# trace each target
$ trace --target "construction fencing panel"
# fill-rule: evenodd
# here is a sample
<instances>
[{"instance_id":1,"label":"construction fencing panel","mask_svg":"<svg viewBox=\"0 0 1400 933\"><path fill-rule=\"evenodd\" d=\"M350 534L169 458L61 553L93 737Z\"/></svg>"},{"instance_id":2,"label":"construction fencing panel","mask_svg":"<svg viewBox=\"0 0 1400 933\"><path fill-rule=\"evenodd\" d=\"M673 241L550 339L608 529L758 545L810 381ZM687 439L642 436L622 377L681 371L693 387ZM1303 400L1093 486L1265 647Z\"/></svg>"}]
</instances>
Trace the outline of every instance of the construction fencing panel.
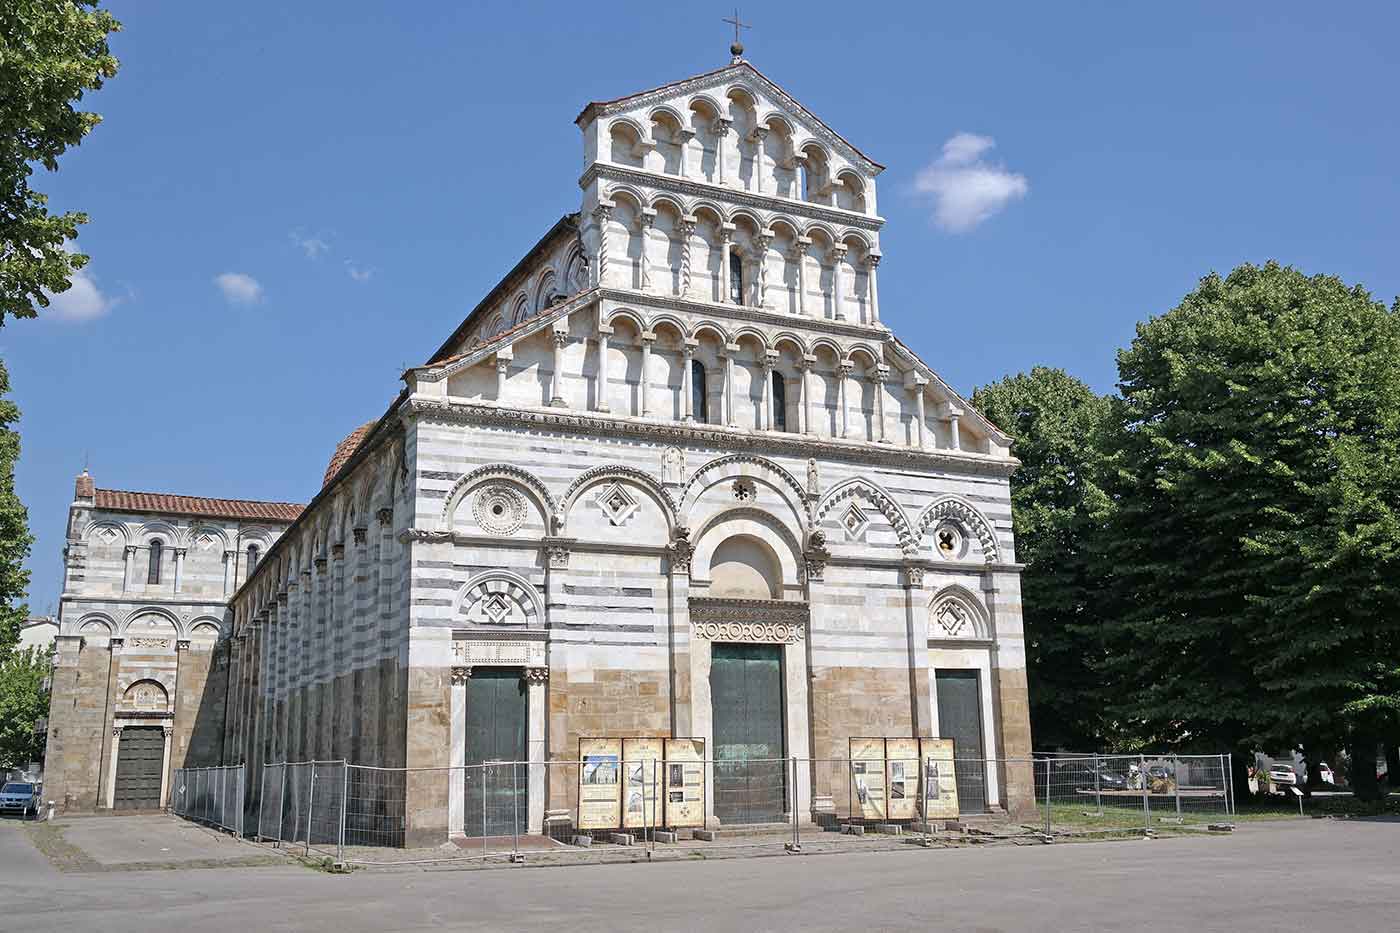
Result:
<instances>
[{"instance_id":1,"label":"construction fencing panel","mask_svg":"<svg viewBox=\"0 0 1400 933\"><path fill-rule=\"evenodd\" d=\"M245 770L243 765L196 768L176 768L174 772L169 806L173 813L186 819L219 827L241 836L244 831L243 799L245 791L244 782Z\"/></svg>"},{"instance_id":2,"label":"construction fencing panel","mask_svg":"<svg viewBox=\"0 0 1400 933\"><path fill-rule=\"evenodd\" d=\"M1047 757L1035 761L1036 794L1046 833L1140 828L1146 831L1169 826L1230 822L1234 814L1230 788L1230 764L1228 755L1097 755L1078 757Z\"/></svg>"}]
</instances>

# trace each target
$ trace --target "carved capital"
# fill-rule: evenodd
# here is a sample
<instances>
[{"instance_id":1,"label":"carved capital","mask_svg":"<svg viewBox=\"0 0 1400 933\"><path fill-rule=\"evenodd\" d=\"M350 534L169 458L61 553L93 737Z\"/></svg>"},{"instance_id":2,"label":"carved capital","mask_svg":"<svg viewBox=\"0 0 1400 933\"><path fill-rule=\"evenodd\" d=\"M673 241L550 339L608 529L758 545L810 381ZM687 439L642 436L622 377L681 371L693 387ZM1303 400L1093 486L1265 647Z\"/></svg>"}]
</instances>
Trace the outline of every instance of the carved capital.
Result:
<instances>
[{"instance_id":1,"label":"carved capital","mask_svg":"<svg viewBox=\"0 0 1400 933\"><path fill-rule=\"evenodd\" d=\"M559 544L550 544L546 548L548 564L551 569L567 569L569 564L570 550L567 545Z\"/></svg>"},{"instance_id":2,"label":"carved capital","mask_svg":"<svg viewBox=\"0 0 1400 933\"><path fill-rule=\"evenodd\" d=\"M526 684L543 684L547 682L549 678L549 669L546 667L526 667L523 678Z\"/></svg>"},{"instance_id":3,"label":"carved capital","mask_svg":"<svg viewBox=\"0 0 1400 933\"><path fill-rule=\"evenodd\" d=\"M591 212L593 217L598 221L600 225L607 222L611 217L613 211L614 205L607 203L600 203Z\"/></svg>"},{"instance_id":4,"label":"carved capital","mask_svg":"<svg viewBox=\"0 0 1400 933\"><path fill-rule=\"evenodd\" d=\"M454 685L464 685L471 674L471 668L467 666L455 666L451 668L451 683Z\"/></svg>"},{"instance_id":5,"label":"carved capital","mask_svg":"<svg viewBox=\"0 0 1400 933\"><path fill-rule=\"evenodd\" d=\"M191 646L191 641L187 639L177 639L176 644L176 652L189 651Z\"/></svg>"},{"instance_id":6,"label":"carved capital","mask_svg":"<svg viewBox=\"0 0 1400 933\"><path fill-rule=\"evenodd\" d=\"M319 573L323 573L327 570L328 564L327 558L319 557L314 560L315 570Z\"/></svg>"},{"instance_id":7,"label":"carved capital","mask_svg":"<svg viewBox=\"0 0 1400 933\"><path fill-rule=\"evenodd\" d=\"M120 636L109 638L109 648L112 653L119 653L124 644L124 638Z\"/></svg>"},{"instance_id":8,"label":"carved capital","mask_svg":"<svg viewBox=\"0 0 1400 933\"><path fill-rule=\"evenodd\" d=\"M561 349L568 344L568 336L567 332L555 330L552 334L553 347Z\"/></svg>"},{"instance_id":9,"label":"carved capital","mask_svg":"<svg viewBox=\"0 0 1400 933\"><path fill-rule=\"evenodd\" d=\"M163 728L163 733L165 738L168 739L172 736L173 732L173 726L169 725L165 725Z\"/></svg>"},{"instance_id":10,"label":"carved capital","mask_svg":"<svg viewBox=\"0 0 1400 933\"><path fill-rule=\"evenodd\" d=\"M358 545L362 545L366 543L367 537L367 527L356 527L352 529L352 538L354 543Z\"/></svg>"},{"instance_id":11,"label":"carved capital","mask_svg":"<svg viewBox=\"0 0 1400 933\"><path fill-rule=\"evenodd\" d=\"M344 559L345 553L345 546L342 544L335 544L331 546L330 553L331 559L336 560Z\"/></svg>"},{"instance_id":12,"label":"carved capital","mask_svg":"<svg viewBox=\"0 0 1400 933\"><path fill-rule=\"evenodd\" d=\"M389 525L392 521L393 513L391 508L381 508L376 513L377 520L382 525Z\"/></svg>"},{"instance_id":13,"label":"carved capital","mask_svg":"<svg viewBox=\"0 0 1400 933\"><path fill-rule=\"evenodd\" d=\"M854 371L854 364L848 360L843 360L839 365L839 372L842 378L849 378Z\"/></svg>"},{"instance_id":14,"label":"carved capital","mask_svg":"<svg viewBox=\"0 0 1400 933\"><path fill-rule=\"evenodd\" d=\"M124 727L122 726L112 726L112 736L115 738L119 738Z\"/></svg>"},{"instance_id":15,"label":"carved capital","mask_svg":"<svg viewBox=\"0 0 1400 933\"><path fill-rule=\"evenodd\" d=\"M686 526L677 526L674 531L668 549L671 569L675 572L689 574L693 552L693 545L690 539L690 529Z\"/></svg>"},{"instance_id":16,"label":"carved capital","mask_svg":"<svg viewBox=\"0 0 1400 933\"><path fill-rule=\"evenodd\" d=\"M905 568L906 578L910 587L919 588L923 586L925 572L925 568L918 566L908 566Z\"/></svg>"}]
</instances>

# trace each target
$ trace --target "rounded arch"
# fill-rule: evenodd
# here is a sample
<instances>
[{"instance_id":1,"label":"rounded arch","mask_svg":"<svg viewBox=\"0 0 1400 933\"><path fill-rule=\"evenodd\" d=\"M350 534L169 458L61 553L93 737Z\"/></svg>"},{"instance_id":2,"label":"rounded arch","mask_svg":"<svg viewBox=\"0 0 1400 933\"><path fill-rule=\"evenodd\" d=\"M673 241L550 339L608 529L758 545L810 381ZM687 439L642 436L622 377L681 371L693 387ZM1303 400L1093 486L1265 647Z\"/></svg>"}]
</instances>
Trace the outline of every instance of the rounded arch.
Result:
<instances>
[{"instance_id":1,"label":"rounded arch","mask_svg":"<svg viewBox=\"0 0 1400 933\"><path fill-rule=\"evenodd\" d=\"M767 229L767 225L758 212L748 208L742 207L734 209L728 220L732 223L736 223L742 220L750 224L754 229L755 233L759 233Z\"/></svg>"},{"instance_id":2,"label":"rounded arch","mask_svg":"<svg viewBox=\"0 0 1400 933\"><path fill-rule=\"evenodd\" d=\"M546 269L541 272L535 288L534 310L537 312L549 306L551 302L551 297L554 292L555 272L551 269ZM519 323L518 318L511 323Z\"/></svg>"},{"instance_id":3,"label":"rounded arch","mask_svg":"<svg viewBox=\"0 0 1400 933\"><path fill-rule=\"evenodd\" d=\"M731 336L730 343L737 344L745 338L750 338L756 342L762 350L766 351L771 348L768 336L754 326L748 325L741 325Z\"/></svg>"},{"instance_id":4,"label":"rounded arch","mask_svg":"<svg viewBox=\"0 0 1400 933\"><path fill-rule=\"evenodd\" d=\"M143 678L132 683L123 693L121 705L126 709L147 712L170 712L169 692L159 681L149 678Z\"/></svg>"},{"instance_id":5,"label":"rounded arch","mask_svg":"<svg viewBox=\"0 0 1400 933\"><path fill-rule=\"evenodd\" d=\"M796 131L794 125L788 117L782 111L770 109L764 112L759 121L761 125L770 126L775 123L779 124L784 131L789 135L794 135Z\"/></svg>"},{"instance_id":6,"label":"rounded arch","mask_svg":"<svg viewBox=\"0 0 1400 933\"><path fill-rule=\"evenodd\" d=\"M911 531L911 525L903 509L888 492L872 481L863 477L853 477L837 484L830 489L815 509L814 524L818 524L838 503L858 494L864 494L886 519L897 535L902 551L911 556L917 549L919 538Z\"/></svg>"},{"instance_id":7,"label":"rounded arch","mask_svg":"<svg viewBox=\"0 0 1400 933\"><path fill-rule=\"evenodd\" d=\"M688 212L687 208L682 199L677 196L670 193L662 192L654 195L649 206L653 209L658 209L664 206L669 208L681 216L685 216Z\"/></svg>"},{"instance_id":8,"label":"rounded arch","mask_svg":"<svg viewBox=\"0 0 1400 933\"><path fill-rule=\"evenodd\" d=\"M545 617L545 603L537 589L527 578L510 570L496 569L476 573L458 589L454 599L454 613L459 616L466 615L483 624L514 625L530 628L542 627Z\"/></svg>"},{"instance_id":9,"label":"rounded arch","mask_svg":"<svg viewBox=\"0 0 1400 933\"><path fill-rule=\"evenodd\" d=\"M873 348L865 344L859 343L853 345L848 351L847 358L853 361L859 356L863 356L866 360L866 366L873 367L880 365L880 356Z\"/></svg>"},{"instance_id":10,"label":"rounded arch","mask_svg":"<svg viewBox=\"0 0 1400 933\"><path fill-rule=\"evenodd\" d=\"M91 611L79 617L73 627L75 632L79 634L101 634L110 635L117 630L117 623L108 613L97 611Z\"/></svg>"},{"instance_id":11,"label":"rounded arch","mask_svg":"<svg viewBox=\"0 0 1400 933\"><path fill-rule=\"evenodd\" d=\"M947 495L934 501L921 513L914 529L915 542L921 543L925 535L936 522L946 520L959 525L965 533L975 537L980 543L984 562L997 564L1000 560L999 547L991 524L979 510L969 502L957 496Z\"/></svg>"},{"instance_id":12,"label":"rounded arch","mask_svg":"<svg viewBox=\"0 0 1400 933\"><path fill-rule=\"evenodd\" d=\"M978 596L961 584L950 584L937 591L928 603L928 630L930 638L952 638L990 640L992 636L990 616Z\"/></svg>"},{"instance_id":13,"label":"rounded arch","mask_svg":"<svg viewBox=\"0 0 1400 933\"><path fill-rule=\"evenodd\" d=\"M530 472L508 464L489 464L468 472L456 481L446 497L440 520L441 530L451 531L455 512L465 497L475 486L492 479L504 480L518 487L533 500L544 518L547 531L553 528L557 520L557 510L554 499L541 481Z\"/></svg>"},{"instance_id":14,"label":"rounded arch","mask_svg":"<svg viewBox=\"0 0 1400 933\"><path fill-rule=\"evenodd\" d=\"M741 506L723 510L706 521L696 539L691 573L693 581L706 580L713 588L716 564L735 563L729 583L756 582L754 574L745 572L743 565L747 563L749 570L760 570L767 593L705 591L707 595L770 599L781 598L784 588L800 586L803 565L801 550L796 538L779 518L756 507ZM752 561L755 549L749 544L735 548L739 553L725 553L724 546L737 538L759 543L764 560ZM721 590L727 585L721 573ZM700 591L692 590L692 595L700 595ZM761 572L766 564L769 572Z\"/></svg>"},{"instance_id":15,"label":"rounded arch","mask_svg":"<svg viewBox=\"0 0 1400 933\"><path fill-rule=\"evenodd\" d=\"M753 454L729 454L712 459L696 469L689 479L682 497L680 513L688 516L703 492L724 479L756 471L768 475L769 482L778 490L793 510L795 520L801 525L808 517L808 497L801 483L779 464L767 458Z\"/></svg>"},{"instance_id":16,"label":"rounded arch","mask_svg":"<svg viewBox=\"0 0 1400 933\"><path fill-rule=\"evenodd\" d=\"M675 121L677 124L684 125L684 120L681 114L672 106L665 104L660 104L651 108L647 115L648 121L655 121L658 115L663 115Z\"/></svg>"},{"instance_id":17,"label":"rounded arch","mask_svg":"<svg viewBox=\"0 0 1400 933\"><path fill-rule=\"evenodd\" d=\"M147 543L158 536L167 546L179 546L183 544L183 538L179 531L171 524L162 520L154 519L145 522L140 526L137 533L138 537L143 543Z\"/></svg>"},{"instance_id":18,"label":"rounded arch","mask_svg":"<svg viewBox=\"0 0 1400 933\"><path fill-rule=\"evenodd\" d=\"M720 541L711 554L708 564L709 587L708 594L713 597L772 599L780 598L782 591L782 569L778 556L770 545L760 537L736 532Z\"/></svg>"},{"instance_id":19,"label":"rounded arch","mask_svg":"<svg viewBox=\"0 0 1400 933\"><path fill-rule=\"evenodd\" d=\"M587 261L579 244L575 242L570 247L562 267L564 271L564 287L569 295L579 292L587 288Z\"/></svg>"},{"instance_id":20,"label":"rounded arch","mask_svg":"<svg viewBox=\"0 0 1400 933\"><path fill-rule=\"evenodd\" d=\"M775 236L781 228L793 239L801 235L801 229L798 222L792 217L785 215L776 215L770 219L769 226L770 230Z\"/></svg>"},{"instance_id":21,"label":"rounded arch","mask_svg":"<svg viewBox=\"0 0 1400 933\"><path fill-rule=\"evenodd\" d=\"M814 221L807 224L802 231L802 235L811 238L814 233L820 236L833 245L839 241L833 228L827 224L819 221Z\"/></svg>"},{"instance_id":22,"label":"rounded arch","mask_svg":"<svg viewBox=\"0 0 1400 933\"><path fill-rule=\"evenodd\" d=\"M660 507L666 519L668 535L677 525L677 511L676 504L671 495L651 474L636 468L620 465L605 465L592 468L579 475L570 485L562 497L559 513L561 529L567 521L574 504L583 493L594 486L610 480L623 480L634 484L650 495Z\"/></svg>"},{"instance_id":23,"label":"rounded arch","mask_svg":"<svg viewBox=\"0 0 1400 933\"><path fill-rule=\"evenodd\" d=\"M720 324L712 320L702 320L694 323L688 336L698 340L703 333L709 332L723 343L730 343L729 335Z\"/></svg>"},{"instance_id":24,"label":"rounded arch","mask_svg":"<svg viewBox=\"0 0 1400 933\"><path fill-rule=\"evenodd\" d=\"M702 213L711 215L716 221L723 223L728 221L727 213L723 206L716 202L708 199L699 199L692 204L689 213L699 218Z\"/></svg>"},{"instance_id":25,"label":"rounded arch","mask_svg":"<svg viewBox=\"0 0 1400 933\"><path fill-rule=\"evenodd\" d=\"M842 347L829 337L821 336L814 338L810 346L811 353L815 355L820 350L825 350L831 353L838 362L846 358L846 352Z\"/></svg>"},{"instance_id":26,"label":"rounded arch","mask_svg":"<svg viewBox=\"0 0 1400 933\"><path fill-rule=\"evenodd\" d=\"M217 642L222 635L223 629L221 621L209 616L203 616L191 620L188 631L190 639L206 643Z\"/></svg>"},{"instance_id":27,"label":"rounded arch","mask_svg":"<svg viewBox=\"0 0 1400 933\"><path fill-rule=\"evenodd\" d=\"M689 336L686 324L678 317L673 314L663 313L652 317L648 323L649 330L653 333L658 333L661 328L668 327L674 329L680 338L684 339Z\"/></svg>"},{"instance_id":28,"label":"rounded arch","mask_svg":"<svg viewBox=\"0 0 1400 933\"><path fill-rule=\"evenodd\" d=\"M105 538L108 531L112 532L111 539L108 543L116 543L116 538L120 537L122 546L131 544L131 534L129 529L124 523L111 520L101 520L91 522L84 528L83 539L92 545L94 536L100 534Z\"/></svg>"},{"instance_id":29,"label":"rounded arch","mask_svg":"<svg viewBox=\"0 0 1400 933\"><path fill-rule=\"evenodd\" d=\"M843 229L840 235L839 242L847 245L854 244L861 254L868 253L873 247L873 243L867 235L862 231L851 229Z\"/></svg>"},{"instance_id":30,"label":"rounded arch","mask_svg":"<svg viewBox=\"0 0 1400 933\"><path fill-rule=\"evenodd\" d=\"M630 308L615 308L607 317L605 323L609 325L620 319L628 322L637 329L639 333L647 331L644 321L640 313Z\"/></svg>"},{"instance_id":31,"label":"rounded arch","mask_svg":"<svg viewBox=\"0 0 1400 933\"><path fill-rule=\"evenodd\" d=\"M158 619L170 626L169 634L173 636L181 631L180 621L174 613L163 607L152 605L147 605L131 610L121 623L120 632L125 633L131 631L134 625L144 619ZM162 626L153 621L145 628L161 630Z\"/></svg>"},{"instance_id":32,"label":"rounded arch","mask_svg":"<svg viewBox=\"0 0 1400 933\"><path fill-rule=\"evenodd\" d=\"M696 110L697 106L701 109L708 109L709 112L708 117L712 119L717 118L721 115L722 111L717 101L708 94L700 93L689 98L686 103L687 110Z\"/></svg>"},{"instance_id":33,"label":"rounded arch","mask_svg":"<svg viewBox=\"0 0 1400 933\"><path fill-rule=\"evenodd\" d=\"M640 212L648 202L647 197L638 189L632 186L623 184L616 184L607 189L606 198L615 205L625 202L630 203L634 210Z\"/></svg>"},{"instance_id":34,"label":"rounded arch","mask_svg":"<svg viewBox=\"0 0 1400 933\"><path fill-rule=\"evenodd\" d=\"M808 353L807 345L800 335L791 331L783 331L774 335L771 340L771 347L776 351L780 351L784 345L791 345L795 350L799 357L804 356Z\"/></svg>"}]
</instances>

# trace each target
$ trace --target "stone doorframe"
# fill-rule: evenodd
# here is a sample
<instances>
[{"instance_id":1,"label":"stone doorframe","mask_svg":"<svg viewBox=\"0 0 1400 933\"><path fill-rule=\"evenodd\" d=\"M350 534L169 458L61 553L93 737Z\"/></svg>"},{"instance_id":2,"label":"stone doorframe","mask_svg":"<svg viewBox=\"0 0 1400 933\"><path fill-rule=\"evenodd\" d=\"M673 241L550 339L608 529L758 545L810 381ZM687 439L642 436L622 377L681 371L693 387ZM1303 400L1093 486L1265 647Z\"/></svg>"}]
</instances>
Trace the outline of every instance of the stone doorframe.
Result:
<instances>
[{"instance_id":1,"label":"stone doorframe","mask_svg":"<svg viewBox=\"0 0 1400 933\"><path fill-rule=\"evenodd\" d=\"M106 809L115 809L115 791L121 736L124 729L129 726L163 726L164 741L161 769L161 786L159 796L159 809L167 808L170 774L171 746L174 718L173 711L154 715L136 716L117 713L113 720L106 786Z\"/></svg>"},{"instance_id":2,"label":"stone doorframe","mask_svg":"<svg viewBox=\"0 0 1400 933\"><path fill-rule=\"evenodd\" d=\"M527 822L522 831L537 835L543 832L548 767L545 729L548 712L547 686L549 673L547 658L547 632L486 633L458 631L453 633L452 650L450 719L450 766L462 772L465 767L466 723L466 684L474 668L503 667L519 669L527 689L527 748L530 764L523 769L527 774ZM463 779L449 781L448 837L465 837L465 787Z\"/></svg>"},{"instance_id":3,"label":"stone doorframe","mask_svg":"<svg viewBox=\"0 0 1400 933\"><path fill-rule=\"evenodd\" d=\"M812 806L813 769L802 760L810 758L811 719L807 649L810 617L807 603L794 601L689 597L688 602L690 633L689 649L692 720L686 733L684 724L678 723L678 736L703 738L706 742L707 786L714 788L713 754L714 750L713 709L709 683L713 642L774 644L782 646L784 693L784 724L787 756L799 758L799 775L796 784L799 822L811 823ZM712 793L707 796L707 818L717 824Z\"/></svg>"}]
</instances>

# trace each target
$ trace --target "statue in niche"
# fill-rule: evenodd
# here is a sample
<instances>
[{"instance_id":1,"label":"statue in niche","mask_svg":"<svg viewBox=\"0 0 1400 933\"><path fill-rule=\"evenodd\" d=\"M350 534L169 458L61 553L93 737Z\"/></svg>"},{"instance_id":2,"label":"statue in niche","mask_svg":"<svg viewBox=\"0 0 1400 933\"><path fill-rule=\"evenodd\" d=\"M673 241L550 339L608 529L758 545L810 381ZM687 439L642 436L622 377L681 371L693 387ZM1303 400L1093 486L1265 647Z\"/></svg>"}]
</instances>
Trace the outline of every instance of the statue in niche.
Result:
<instances>
[{"instance_id":1,"label":"statue in niche","mask_svg":"<svg viewBox=\"0 0 1400 933\"><path fill-rule=\"evenodd\" d=\"M810 496L815 497L819 496L819 481L817 464L815 458L808 460L807 469L807 492Z\"/></svg>"},{"instance_id":2,"label":"statue in niche","mask_svg":"<svg viewBox=\"0 0 1400 933\"><path fill-rule=\"evenodd\" d=\"M672 446L666 449L663 455L663 485L679 485L685 482L686 475L685 454L680 448Z\"/></svg>"}]
</instances>

